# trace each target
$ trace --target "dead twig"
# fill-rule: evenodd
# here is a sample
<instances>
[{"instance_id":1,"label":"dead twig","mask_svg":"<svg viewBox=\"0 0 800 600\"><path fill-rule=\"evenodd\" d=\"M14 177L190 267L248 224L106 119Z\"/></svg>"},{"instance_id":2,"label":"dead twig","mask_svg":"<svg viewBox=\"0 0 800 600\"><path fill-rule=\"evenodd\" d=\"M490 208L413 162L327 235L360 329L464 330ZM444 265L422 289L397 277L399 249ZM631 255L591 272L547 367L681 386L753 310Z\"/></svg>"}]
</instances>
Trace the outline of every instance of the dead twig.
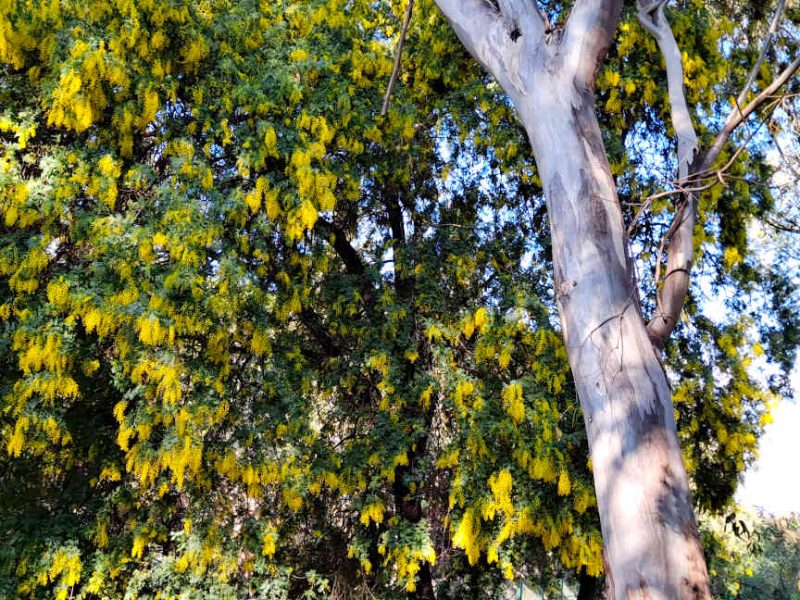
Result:
<instances>
[{"instance_id":1,"label":"dead twig","mask_svg":"<svg viewBox=\"0 0 800 600\"><path fill-rule=\"evenodd\" d=\"M386 116L388 109L392 92L399 75L401 65L403 49L405 41L410 24L414 6L414 0L409 0L408 3L402 28L398 42L393 69L387 88L383 101L381 112L381 116Z\"/></svg>"}]
</instances>

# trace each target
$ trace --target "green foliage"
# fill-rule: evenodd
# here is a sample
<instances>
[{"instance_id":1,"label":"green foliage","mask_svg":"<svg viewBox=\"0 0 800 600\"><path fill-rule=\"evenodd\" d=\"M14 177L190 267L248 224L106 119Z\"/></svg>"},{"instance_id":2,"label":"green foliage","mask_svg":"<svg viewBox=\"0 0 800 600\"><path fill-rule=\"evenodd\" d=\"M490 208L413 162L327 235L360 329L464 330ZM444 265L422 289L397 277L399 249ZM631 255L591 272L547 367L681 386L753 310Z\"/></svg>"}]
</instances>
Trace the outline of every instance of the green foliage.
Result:
<instances>
[{"instance_id":1,"label":"green foliage","mask_svg":"<svg viewBox=\"0 0 800 600\"><path fill-rule=\"evenodd\" d=\"M770 598L785 600L795 600L800 597L800 523L795 515L777 518L767 515L754 516L732 513L724 520L720 518L706 522L703 533L706 552L709 557L709 568L712 578L712 591L715 597L724 600L739 598L747 599Z\"/></svg>"}]
</instances>

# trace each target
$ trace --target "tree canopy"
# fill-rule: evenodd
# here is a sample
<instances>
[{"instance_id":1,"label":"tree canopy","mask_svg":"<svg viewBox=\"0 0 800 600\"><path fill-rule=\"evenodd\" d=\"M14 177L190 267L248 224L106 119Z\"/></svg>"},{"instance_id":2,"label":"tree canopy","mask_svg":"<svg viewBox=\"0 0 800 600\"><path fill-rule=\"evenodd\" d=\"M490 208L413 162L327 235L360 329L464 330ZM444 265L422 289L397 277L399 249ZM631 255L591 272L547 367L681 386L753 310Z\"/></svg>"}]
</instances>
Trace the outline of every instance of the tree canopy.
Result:
<instances>
[{"instance_id":1,"label":"tree canopy","mask_svg":"<svg viewBox=\"0 0 800 600\"><path fill-rule=\"evenodd\" d=\"M0 483L0 595L25 598L342 597L372 594L389 599L435 587L439 597L480 596L506 579L598 576L604 567L586 436L557 319L550 263L552 250L540 180L509 99L462 48L431 0L416 2L386 114L381 113L408 4L400 1L108 0L0 0ZM739 476L753 458L772 403L786 393L798 338L796 282L753 243L750 224L774 218L768 132L790 136L793 95L767 105L722 153L715 172L702 182L695 239L696 277L681 322L663 357L674 391L679 432L698 507L715 513L729 508ZM653 297L673 207L668 191L676 168L666 77L655 42L629 7L598 79L597 108L632 239L644 297ZM717 130L755 63L773 15L772 4L687 1L668 14L683 54L687 93L702 138ZM763 86L797 54L796 41L778 32L752 85ZM570 3L542 2L557 34ZM790 7L783 23L794 33L800 12Z\"/></svg>"}]
</instances>

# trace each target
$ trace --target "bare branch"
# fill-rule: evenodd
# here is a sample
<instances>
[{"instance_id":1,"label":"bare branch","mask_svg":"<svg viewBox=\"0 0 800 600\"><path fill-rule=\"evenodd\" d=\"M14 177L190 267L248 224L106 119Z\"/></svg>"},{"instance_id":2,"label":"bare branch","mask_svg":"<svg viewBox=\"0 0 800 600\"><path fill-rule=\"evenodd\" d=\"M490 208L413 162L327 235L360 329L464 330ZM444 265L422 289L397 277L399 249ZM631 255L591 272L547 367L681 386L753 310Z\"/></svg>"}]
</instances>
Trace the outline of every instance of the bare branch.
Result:
<instances>
[{"instance_id":1,"label":"bare branch","mask_svg":"<svg viewBox=\"0 0 800 600\"><path fill-rule=\"evenodd\" d=\"M414 4L414 0L408 0L408 3L402 28L398 42L393 69L390 79L383 101L381 112L381 116L387 115L390 100L393 88L399 75L402 59L403 48L413 12Z\"/></svg>"},{"instance_id":2,"label":"bare branch","mask_svg":"<svg viewBox=\"0 0 800 600\"><path fill-rule=\"evenodd\" d=\"M661 243L657 257L655 280L657 295L655 312L647 327L649 336L656 347L662 348L675 326L683 307L688 290L693 259L693 233L696 220L696 189L682 194L669 230ZM686 98L683 80L684 76L681 53L664 10L667 0L639 0L638 20L654 37L665 60L672 121L677 136L678 188L685 188L698 148L698 140ZM661 257L667 245L667 261L663 284L661 288Z\"/></svg>"},{"instance_id":3,"label":"bare branch","mask_svg":"<svg viewBox=\"0 0 800 600\"><path fill-rule=\"evenodd\" d=\"M785 0L779 0L776 12L771 23L762 47L760 54L749 75L748 79L736 101L737 106L742 106L745 102L749 91L754 83L771 45L779 24L785 11Z\"/></svg>"},{"instance_id":4,"label":"bare branch","mask_svg":"<svg viewBox=\"0 0 800 600\"><path fill-rule=\"evenodd\" d=\"M800 234L800 223L797 222L788 217L781 221L773 217L767 217L765 220L770 226L782 232L794 234Z\"/></svg>"},{"instance_id":5,"label":"bare branch","mask_svg":"<svg viewBox=\"0 0 800 600\"><path fill-rule=\"evenodd\" d=\"M565 67L575 74L576 82L586 87L593 85L602 60L612 41L622 8L622 0L577 0L567 21L563 40Z\"/></svg>"},{"instance_id":6,"label":"bare branch","mask_svg":"<svg viewBox=\"0 0 800 600\"><path fill-rule=\"evenodd\" d=\"M734 131L740 125L766 102L774 98L778 91L793 77L800 67L800 55L798 55L772 83L743 108L739 106L735 107L728 117L725 124L715 139L712 145L702 156L697 166L697 170L705 170L711 167Z\"/></svg>"},{"instance_id":7,"label":"bare branch","mask_svg":"<svg viewBox=\"0 0 800 600\"><path fill-rule=\"evenodd\" d=\"M640 207L630 224L627 231L629 237L635 233L637 225L644 213L648 211L653 202L658 199L671 196L697 193L714 187L720 181L715 179L709 183L692 187L684 187L679 185L679 182L674 182L676 187L672 189L650 195L644 198Z\"/></svg>"},{"instance_id":8,"label":"bare branch","mask_svg":"<svg viewBox=\"0 0 800 600\"><path fill-rule=\"evenodd\" d=\"M698 141L686 99L683 81L684 75L680 50L669 23L664 14L664 6L668 0L639 0L640 10L638 14L639 21L655 38L665 60L672 120L677 138L679 179L683 181L688 175L690 166L698 149Z\"/></svg>"},{"instance_id":9,"label":"bare branch","mask_svg":"<svg viewBox=\"0 0 800 600\"><path fill-rule=\"evenodd\" d=\"M747 139L736 150L727 163L717 169L709 169L699 172L692 173L689 177L683 180L678 179L664 184L673 187L671 189L649 195L642 200L640 207L628 228L628 236L633 235L642 216L650 207L655 200L668 196L695 194L710 189L719 183L726 185L725 180L728 179L725 175L758 132L766 124L766 119L762 119L757 126L749 134ZM775 100L767 109L769 114L780 104L780 100ZM773 140L778 149L782 153L777 141Z\"/></svg>"},{"instance_id":10,"label":"bare branch","mask_svg":"<svg viewBox=\"0 0 800 600\"><path fill-rule=\"evenodd\" d=\"M747 137L739 146L728 161L721 167L717 169L712 169L710 164L707 168L700 170L699 167L692 172L688 179L695 182L704 178L713 177L719 177L720 174L724 174L734 163L739 156L747 147L761 128L765 125L767 121L772 115L775 109L781 104L785 97L780 96L773 99L767 106L764 117L760 120L757 126L749 133Z\"/></svg>"},{"instance_id":11,"label":"bare branch","mask_svg":"<svg viewBox=\"0 0 800 600\"><path fill-rule=\"evenodd\" d=\"M787 156L779 140L774 134L770 133L773 144L781 157L781 161L784 169L788 170L794 178L800 180L800 168L796 165L796 161Z\"/></svg>"}]
</instances>

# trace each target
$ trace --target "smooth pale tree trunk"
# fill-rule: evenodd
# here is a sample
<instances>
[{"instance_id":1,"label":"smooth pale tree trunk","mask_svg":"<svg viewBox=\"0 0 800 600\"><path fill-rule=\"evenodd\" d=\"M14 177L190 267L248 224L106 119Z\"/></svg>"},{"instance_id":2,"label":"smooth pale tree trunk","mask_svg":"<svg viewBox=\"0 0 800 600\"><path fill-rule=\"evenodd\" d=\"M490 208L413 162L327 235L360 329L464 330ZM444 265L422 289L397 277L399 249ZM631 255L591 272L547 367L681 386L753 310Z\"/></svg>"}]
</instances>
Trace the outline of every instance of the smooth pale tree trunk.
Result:
<instances>
[{"instance_id":1,"label":"smooth pale tree trunk","mask_svg":"<svg viewBox=\"0 0 800 600\"><path fill-rule=\"evenodd\" d=\"M544 191L552 233L555 289L567 351L586 423L604 543L608 597L665 600L710 598L705 561L699 541L686 472L678 444L670 387L643 319L620 206L596 118L593 85L598 65L608 46L621 7L615 0L577 0L564 32L550 33L534 2L526 0L504 0L495 5L481 0L436 0L465 46L489 71L510 95L529 137Z\"/></svg>"},{"instance_id":2,"label":"smooth pale tree trunk","mask_svg":"<svg viewBox=\"0 0 800 600\"><path fill-rule=\"evenodd\" d=\"M553 239L554 281L564 338L586 424L609 573L608 584L615 598L708 598L706 568L697 533L686 474L678 444L670 388L640 313L638 291L626 243L623 219L594 111L594 97L590 90L576 90L573 80L542 73L536 82L537 93L517 100L517 109L529 135L545 194Z\"/></svg>"}]
</instances>

